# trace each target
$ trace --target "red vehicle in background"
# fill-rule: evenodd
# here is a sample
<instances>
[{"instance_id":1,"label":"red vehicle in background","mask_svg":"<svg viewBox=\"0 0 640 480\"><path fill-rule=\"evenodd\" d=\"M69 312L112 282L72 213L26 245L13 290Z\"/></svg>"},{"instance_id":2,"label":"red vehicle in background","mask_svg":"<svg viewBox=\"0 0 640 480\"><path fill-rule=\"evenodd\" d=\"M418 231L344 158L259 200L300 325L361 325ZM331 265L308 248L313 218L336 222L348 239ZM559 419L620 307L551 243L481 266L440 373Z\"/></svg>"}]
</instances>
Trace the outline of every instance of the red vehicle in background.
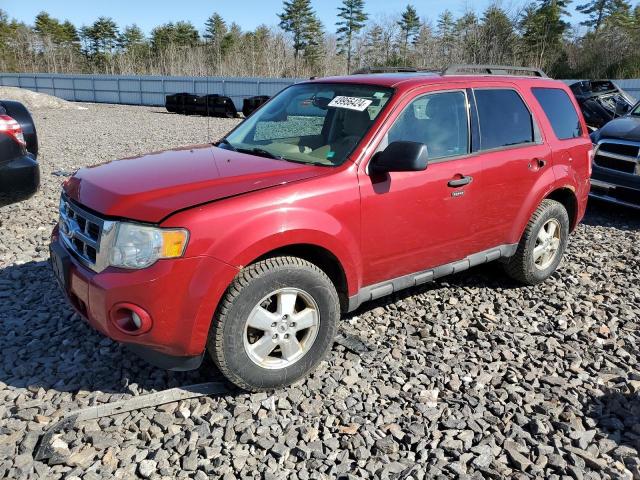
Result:
<instances>
[{"instance_id":1,"label":"red vehicle in background","mask_svg":"<svg viewBox=\"0 0 640 480\"><path fill-rule=\"evenodd\" d=\"M72 305L94 327L159 366L175 369L197 368L207 350L230 381L248 390L272 389L295 382L314 369L330 349L341 313L356 310L363 302L501 258L509 275L528 286L544 281L557 269L571 233L583 216L589 191L592 146L584 120L568 87L536 70L511 67L457 66L438 74L424 72L378 73L319 79L293 85L276 96L216 144L172 150L81 169L65 184L60 201L60 222L52 234L51 263Z\"/></svg>"}]
</instances>

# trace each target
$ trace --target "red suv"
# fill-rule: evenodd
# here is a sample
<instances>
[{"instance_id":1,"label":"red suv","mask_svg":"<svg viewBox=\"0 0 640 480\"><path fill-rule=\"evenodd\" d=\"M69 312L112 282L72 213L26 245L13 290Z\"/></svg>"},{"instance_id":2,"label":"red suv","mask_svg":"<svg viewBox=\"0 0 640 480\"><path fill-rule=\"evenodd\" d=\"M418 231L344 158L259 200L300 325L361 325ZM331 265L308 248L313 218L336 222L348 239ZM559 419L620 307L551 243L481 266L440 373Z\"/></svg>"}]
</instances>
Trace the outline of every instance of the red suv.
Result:
<instances>
[{"instance_id":1,"label":"red suv","mask_svg":"<svg viewBox=\"0 0 640 480\"><path fill-rule=\"evenodd\" d=\"M290 86L268 102L216 144L170 150L81 169L65 183L60 201L60 220L51 237L51 264L72 305L94 327L158 366L180 370L198 368L206 351L232 382L251 391L288 385L312 371L330 350L341 313L355 310L361 303L493 260L502 259L508 275L529 286L545 280L557 269L571 232L583 216L588 196L592 146L585 123L569 88L538 71L476 66L451 68L442 73L382 73L318 79Z\"/></svg>"}]
</instances>

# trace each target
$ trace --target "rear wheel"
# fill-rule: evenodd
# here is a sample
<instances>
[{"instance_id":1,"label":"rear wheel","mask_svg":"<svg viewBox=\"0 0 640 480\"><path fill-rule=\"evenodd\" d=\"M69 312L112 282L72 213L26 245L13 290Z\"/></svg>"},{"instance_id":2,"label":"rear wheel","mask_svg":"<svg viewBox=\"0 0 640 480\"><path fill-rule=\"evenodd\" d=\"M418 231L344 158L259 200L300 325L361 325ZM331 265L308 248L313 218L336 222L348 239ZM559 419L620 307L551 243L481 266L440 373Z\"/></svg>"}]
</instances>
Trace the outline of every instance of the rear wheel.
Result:
<instances>
[{"instance_id":1,"label":"rear wheel","mask_svg":"<svg viewBox=\"0 0 640 480\"><path fill-rule=\"evenodd\" d=\"M505 266L505 270L512 278L526 285L533 285L544 281L556 270L561 260L567 244L569 233L569 218L565 207L559 202L549 199L545 199L534 213L531 218L520 241L515 255L508 260Z\"/></svg>"},{"instance_id":2,"label":"rear wheel","mask_svg":"<svg viewBox=\"0 0 640 480\"><path fill-rule=\"evenodd\" d=\"M268 390L288 385L309 374L326 355L333 343L340 311L338 295L332 282L320 268L306 261L295 257L275 257L251 265L239 273L225 295L218 310L209 338L208 349L214 361L225 376L239 387L252 391Z\"/></svg>"}]
</instances>

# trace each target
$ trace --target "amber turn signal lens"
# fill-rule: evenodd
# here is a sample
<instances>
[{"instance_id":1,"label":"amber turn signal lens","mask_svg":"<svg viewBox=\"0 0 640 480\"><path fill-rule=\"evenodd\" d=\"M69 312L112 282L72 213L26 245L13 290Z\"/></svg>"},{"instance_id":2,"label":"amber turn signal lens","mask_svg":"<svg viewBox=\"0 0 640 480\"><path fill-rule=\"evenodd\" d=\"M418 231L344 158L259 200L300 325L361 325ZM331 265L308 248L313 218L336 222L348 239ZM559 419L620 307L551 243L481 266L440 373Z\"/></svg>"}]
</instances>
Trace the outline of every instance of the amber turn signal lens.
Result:
<instances>
[{"instance_id":1,"label":"amber turn signal lens","mask_svg":"<svg viewBox=\"0 0 640 480\"><path fill-rule=\"evenodd\" d=\"M162 244L162 258L171 258L180 257L183 253L187 243L188 235L185 230L167 230L162 232L163 241Z\"/></svg>"}]
</instances>

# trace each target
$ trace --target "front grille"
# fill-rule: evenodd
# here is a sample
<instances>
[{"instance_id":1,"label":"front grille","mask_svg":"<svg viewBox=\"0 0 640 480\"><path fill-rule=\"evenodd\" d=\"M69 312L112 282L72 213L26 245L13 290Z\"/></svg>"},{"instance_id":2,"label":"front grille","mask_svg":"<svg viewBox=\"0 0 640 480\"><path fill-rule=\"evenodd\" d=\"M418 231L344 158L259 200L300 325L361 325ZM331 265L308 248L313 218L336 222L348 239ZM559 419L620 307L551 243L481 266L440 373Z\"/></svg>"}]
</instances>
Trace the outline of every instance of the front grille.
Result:
<instances>
[{"instance_id":1,"label":"front grille","mask_svg":"<svg viewBox=\"0 0 640 480\"><path fill-rule=\"evenodd\" d=\"M602 152L606 152L630 157L635 160L638 156L638 153L640 149L640 145L623 144L615 143L601 143L599 150Z\"/></svg>"},{"instance_id":2,"label":"front grille","mask_svg":"<svg viewBox=\"0 0 640 480\"><path fill-rule=\"evenodd\" d=\"M608 157L603 155L596 155L595 159L595 163L599 166L627 173L634 173L636 166L635 162L632 162L615 158Z\"/></svg>"},{"instance_id":3,"label":"front grille","mask_svg":"<svg viewBox=\"0 0 640 480\"><path fill-rule=\"evenodd\" d=\"M67 248L85 265L93 270L98 271L102 270L104 262L101 262L100 253L106 230L113 222L109 222L87 211L71 201L63 194L60 199L59 214L59 225L60 237Z\"/></svg>"},{"instance_id":4,"label":"front grille","mask_svg":"<svg viewBox=\"0 0 640 480\"><path fill-rule=\"evenodd\" d=\"M640 149L640 145L632 142L620 141L613 141L607 140L598 144L594 159L594 163L599 166L605 168L629 174L636 174L640 175L640 161L639 157Z\"/></svg>"}]
</instances>

